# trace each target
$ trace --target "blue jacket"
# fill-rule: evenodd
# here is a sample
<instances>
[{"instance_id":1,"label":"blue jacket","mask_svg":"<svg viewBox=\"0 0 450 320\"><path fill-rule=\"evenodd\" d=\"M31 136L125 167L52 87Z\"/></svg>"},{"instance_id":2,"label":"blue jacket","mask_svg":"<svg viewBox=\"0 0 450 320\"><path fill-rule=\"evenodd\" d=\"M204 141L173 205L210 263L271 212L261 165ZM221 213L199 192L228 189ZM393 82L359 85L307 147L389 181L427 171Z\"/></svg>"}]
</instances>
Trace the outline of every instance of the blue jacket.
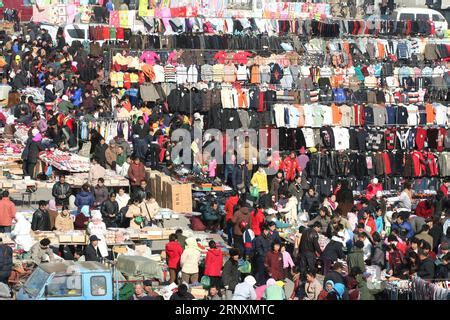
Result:
<instances>
[{"instance_id":1,"label":"blue jacket","mask_svg":"<svg viewBox=\"0 0 450 320\"><path fill-rule=\"evenodd\" d=\"M410 223L405 221L400 225L396 222L392 224L392 230L397 230L404 229L407 231L407 235L406 236L408 239L413 237L414 235L414 231Z\"/></svg>"},{"instance_id":2,"label":"blue jacket","mask_svg":"<svg viewBox=\"0 0 450 320\"><path fill-rule=\"evenodd\" d=\"M81 191L81 192L76 195L75 204L79 210L84 206L86 205L90 207L92 207L94 204L94 197L92 193L90 192Z\"/></svg>"},{"instance_id":3,"label":"blue jacket","mask_svg":"<svg viewBox=\"0 0 450 320\"><path fill-rule=\"evenodd\" d=\"M72 103L74 106L78 106L80 105L82 101L81 102L82 96L82 91L81 89L77 89L74 94L71 98Z\"/></svg>"}]
</instances>

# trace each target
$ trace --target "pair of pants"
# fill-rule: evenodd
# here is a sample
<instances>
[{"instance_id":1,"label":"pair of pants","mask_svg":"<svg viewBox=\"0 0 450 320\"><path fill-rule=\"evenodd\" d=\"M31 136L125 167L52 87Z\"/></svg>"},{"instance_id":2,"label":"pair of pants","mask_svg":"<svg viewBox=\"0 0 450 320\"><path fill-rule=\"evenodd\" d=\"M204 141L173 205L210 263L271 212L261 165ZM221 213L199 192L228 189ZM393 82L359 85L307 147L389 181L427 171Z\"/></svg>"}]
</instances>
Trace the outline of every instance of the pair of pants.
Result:
<instances>
[{"instance_id":1,"label":"pair of pants","mask_svg":"<svg viewBox=\"0 0 450 320\"><path fill-rule=\"evenodd\" d=\"M182 272L182 281L187 283L190 284L194 283L198 283L198 273L190 274Z\"/></svg>"},{"instance_id":2,"label":"pair of pants","mask_svg":"<svg viewBox=\"0 0 450 320\"><path fill-rule=\"evenodd\" d=\"M309 271L315 270L316 257L313 253L309 252L304 252L306 253L300 253L300 267L302 271L302 273L307 273L305 272Z\"/></svg>"},{"instance_id":3,"label":"pair of pants","mask_svg":"<svg viewBox=\"0 0 450 320\"><path fill-rule=\"evenodd\" d=\"M158 165L159 161L160 147L158 144L152 143L151 142L149 151L150 165L153 170L154 168L155 170Z\"/></svg>"},{"instance_id":4,"label":"pair of pants","mask_svg":"<svg viewBox=\"0 0 450 320\"><path fill-rule=\"evenodd\" d=\"M258 256L254 259L255 274L255 278L257 282L258 285L262 285L266 284L266 280L267 280L265 267L264 262L264 257Z\"/></svg>"},{"instance_id":5,"label":"pair of pants","mask_svg":"<svg viewBox=\"0 0 450 320\"><path fill-rule=\"evenodd\" d=\"M241 258L242 257L244 252L244 247L243 236L241 235L233 235L234 243L234 247L239 250L239 254Z\"/></svg>"},{"instance_id":6,"label":"pair of pants","mask_svg":"<svg viewBox=\"0 0 450 320\"><path fill-rule=\"evenodd\" d=\"M27 174L33 179L34 179L36 175L35 174L35 169L36 163L31 163L27 161Z\"/></svg>"},{"instance_id":7,"label":"pair of pants","mask_svg":"<svg viewBox=\"0 0 450 320\"><path fill-rule=\"evenodd\" d=\"M0 233L11 233L11 226L0 226Z\"/></svg>"},{"instance_id":8,"label":"pair of pants","mask_svg":"<svg viewBox=\"0 0 450 320\"><path fill-rule=\"evenodd\" d=\"M226 226L227 238L227 242L229 246L232 246L233 244L233 225L231 221L232 220L228 221L227 220Z\"/></svg>"},{"instance_id":9,"label":"pair of pants","mask_svg":"<svg viewBox=\"0 0 450 320\"><path fill-rule=\"evenodd\" d=\"M169 268L169 284L172 283L176 283L178 282L177 279L178 270L177 269Z\"/></svg>"}]
</instances>

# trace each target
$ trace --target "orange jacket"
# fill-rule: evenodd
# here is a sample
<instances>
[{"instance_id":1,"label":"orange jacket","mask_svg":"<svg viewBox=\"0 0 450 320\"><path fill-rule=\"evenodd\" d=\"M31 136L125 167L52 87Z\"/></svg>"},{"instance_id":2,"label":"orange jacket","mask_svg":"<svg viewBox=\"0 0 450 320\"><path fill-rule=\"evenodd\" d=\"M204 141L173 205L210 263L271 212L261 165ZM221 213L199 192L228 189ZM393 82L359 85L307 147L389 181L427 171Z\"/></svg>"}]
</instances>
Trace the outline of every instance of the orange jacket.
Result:
<instances>
[{"instance_id":1,"label":"orange jacket","mask_svg":"<svg viewBox=\"0 0 450 320\"><path fill-rule=\"evenodd\" d=\"M8 227L12 225L12 221L15 217L16 213L16 208L13 202L8 198L4 198L0 200L0 226L8 226Z\"/></svg>"}]
</instances>

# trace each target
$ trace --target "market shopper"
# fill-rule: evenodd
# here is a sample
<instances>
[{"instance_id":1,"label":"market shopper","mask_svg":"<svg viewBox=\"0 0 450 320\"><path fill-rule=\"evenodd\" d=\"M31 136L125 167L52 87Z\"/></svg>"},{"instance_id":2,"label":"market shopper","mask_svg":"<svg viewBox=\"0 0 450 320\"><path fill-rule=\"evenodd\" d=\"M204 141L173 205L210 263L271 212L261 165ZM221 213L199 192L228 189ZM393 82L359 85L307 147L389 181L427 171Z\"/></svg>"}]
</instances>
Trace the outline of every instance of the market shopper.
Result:
<instances>
[{"instance_id":1,"label":"market shopper","mask_svg":"<svg viewBox=\"0 0 450 320\"><path fill-rule=\"evenodd\" d=\"M95 200L94 195L90 192L90 188L88 184L86 183L81 187L81 191L76 195L75 201L75 205L79 211L80 211L82 207L87 206L91 208L94 207Z\"/></svg>"},{"instance_id":2,"label":"market shopper","mask_svg":"<svg viewBox=\"0 0 450 320\"><path fill-rule=\"evenodd\" d=\"M169 277L170 275L169 283L177 283L177 276L180 269L180 262L181 256L183 252L183 249L179 243L176 234L171 234L169 237L169 241L165 247L165 252L168 266L169 270Z\"/></svg>"},{"instance_id":3,"label":"market shopper","mask_svg":"<svg viewBox=\"0 0 450 320\"><path fill-rule=\"evenodd\" d=\"M0 233L10 233L11 231L11 227L16 216L16 207L9 197L9 192L6 190L1 193L2 197L0 201Z\"/></svg>"},{"instance_id":4,"label":"market shopper","mask_svg":"<svg viewBox=\"0 0 450 320\"><path fill-rule=\"evenodd\" d=\"M51 231L50 224L50 219L48 211L48 204L45 200L40 200L38 204L38 208L33 214L31 225L31 229L34 231Z\"/></svg>"},{"instance_id":5,"label":"market shopper","mask_svg":"<svg viewBox=\"0 0 450 320\"><path fill-rule=\"evenodd\" d=\"M92 186L97 183L99 179L105 177L106 173L105 168L100 164L98 159L94 158L91 160L91 164L89 172L89 184Z\"/></svg>"},{"instance_id":6,"label":"market shopper","mask_svg":"<svg viewBox=\"0 0 450 320\"><path fill-rule=\"evenodd\" d=\"M132 157L132 162L128 170L128 177L130 181L131 190L131 194L135 194L141 183L145 178L145 168L141 161L139 157L134 157L133 159Z\"/></svg>"},{"instance_id":7,"label":"market shopper","mask_svg":"<svg viewBox=\"0 0 450 320\"><path fill-rule=\"evenodd\" d=\"M160 212L160 207L156 200L151 194L150 192L147 192L145 197L141 203L140 206L141 212L142 212L144 216L148 217L148 223L154 225L156 225L156 221L155 219L156 215Z\"/></svg>"},{"instance_id":8,"label":"market shopper","mask_svg":"<svg viewBox=\"0 0 450 320\"><path fill-rule=\"evenodd\" d=\"M216 242L213 240L209 240L209 249L206 255L205 262L205 266L204 275L209 277L212 285L219 286L221 285L221 276L223 264L223 256L221 248L217 248Z\"/></svg>"},{"instance_id":9,"label":"market shopper","mask_svg":"<svg viewBox=\"0 0 450 320\"><path fill-rule=\"evenodd\" d=\"M182 274L182 280L189 284L198 283L199 277L199 265L201 250L198 246L197 241L193 238L186 238L186 247L183 252L180 259L180 263Z\"/></svg>"},{"instance_id":10,"label":"market shopper","mask_svg":"<svg viewBox=\"0 0 450 320\"><path fill-rule=\"evenodd\" d=\"M60 175L59 177L59 181L54 184L52 190L52 194L55 199L57 207L58 206L68 206L69 204L69 198L72 193L72 191L70 185L65 181L65 177L64 175Z\"/></svg>"},{"instance_id":11,"label":"market shopper","mask_svg":"<svg viewBox=\"0 0 450 320\"><path fill-rule=\"evenodd\" d=\"M105 181L104 178L99 178L96 185L92 188L92 192L95 200L94 203L94 207L98 208L99 207L109 198L109 194L108 189L105 185Z\"/></svg>"},{"instance_id":12,"label":"market shopper","mask_svg":"<svg viewBox=\"0 0 450 320\"><path fill-rule=\"evenodd\" d=\"M241 228L241 223L244 222L248 225L251 225L252 217L247 206L244 199L239 199L238 204L239 209L234 213L231 221L233 225L233 242L235 247L239 250L242 255L244 251L243 231Z\"/></svg>"},{"instance_id":13,"label":"market shopper","mask_svg":"<svg viewBox=\"0 0 450 320\"><path fill-rule=\"evenodd\" d=\"M112 192L111 192L108 199L102 202L100 211L101 211L104 220L107 228L117 227L118 226L117 222L118 218L119 210L118 204L116 200L116 193Z\"/></svg>"},{"instance_id":14,"label":"market shopper","mask_svg":"<svg viewBox=\"0 0 450 320\"><path fill-rule=\"evenodd\" d=\"M231 300L236 286L241 280L241 274L238 267L238 263L240 254L238 250L232 247L229 251L230 258L226 261L223 267L222 274L222 283L225 290L226 296L226 300Z\"/></svg>"}]
</instances>

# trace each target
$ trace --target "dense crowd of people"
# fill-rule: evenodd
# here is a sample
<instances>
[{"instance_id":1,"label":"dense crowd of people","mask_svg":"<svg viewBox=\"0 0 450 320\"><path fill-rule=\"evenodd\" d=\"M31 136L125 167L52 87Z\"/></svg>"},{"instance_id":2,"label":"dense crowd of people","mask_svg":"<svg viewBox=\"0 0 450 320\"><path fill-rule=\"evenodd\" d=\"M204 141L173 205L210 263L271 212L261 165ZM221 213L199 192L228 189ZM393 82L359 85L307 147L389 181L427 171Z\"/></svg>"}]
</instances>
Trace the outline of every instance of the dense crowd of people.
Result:
<instances>
[{"instance_id":1,"label":"dense crowd of people","mask_svg":"<svg viewBox=\"0 0 450 320\"><path fill-rule=\"evenodd\" d=\"M377 266L389 280L410 278L415 275L429 281L449 279L450 220L448 211L450 182L445 180L435 196L419 201L415 198L409 181L403 181L404 190L396 197L384 197L381 184L375 177L362 197L355 197L345 180L335 181L332 194L319 195L306 170L305 150L292 151L285 155L269 154L266 167L254 162L251 143L247 140L236 149L243 149L246 157L238 163L236 154L230 155L234 162L223 165L218 164L212 154L201 154L196 140L191 145L193 164L184 166L191 171L231 186L234 191L222 202L213 200L198 208L202 218L192 218L191 225L194 232L205 231L221 234L231 248L227 257L215 241L210 241L206 251L194 237L186 238L180 230L171 235L165 249L171 282L178 285L177 292L172 295L171 300L193 300L189 287L202 282L209 288L208 300L371 300L381 298L383 293L370 290L367 284L369 266ZM48 202L41 199L30 223L18 212L7 190L3 191L0 203L0 233L12 233L19 248L29 252L32 260L38 265L55 259L55 254L70 260L100 261L110 256L105 241L106 230L111 227L134 228L156 225L155 217L160 210L146 179L145 168L168 169L180 164L177 159L171 159L171 151L177 143L170 140L170 132L181 127L191 131L195 126L195 119L177 113L170 119L163 118L157 106L140 101L106 85L102 57L91 56L79 42L68 46L61 33L53 40L46 30L30 24L20 36L9 39L4 47L2 84L11 86L9 109L3 108L0 119L5 137L12 136L18 125L29 126L28 136L22 156L24 175L40 179L49 179L45 172L37 172L39 153L50 148L73 152L85 152L91 159L89 180L79 191L71 187L60 173L52 189L53 199ZM112 118L126 114L134 120L130 142L121 132L108 140L94 128L90 128L90 145L78 139L78 119ZM29 231L52 231L88 230L90 243L87 247L61 246L54 251L48 238L33 244ZM131 190L106 188L104 178L106 168L129 179ZM0 243L0 281L7 282L12 266L12 251ZM161 299L153 290L150 281L135 285L132 300ZM24 94L23 90L30 86L44 89L44 101L37 104L33 96ZM284 233L287 227L296 230L291 238ZM275 175L266 175L269 168L279 169ZM203 148L212 142L213 138L204 143Z\"/></svg>"}]
</instances>

